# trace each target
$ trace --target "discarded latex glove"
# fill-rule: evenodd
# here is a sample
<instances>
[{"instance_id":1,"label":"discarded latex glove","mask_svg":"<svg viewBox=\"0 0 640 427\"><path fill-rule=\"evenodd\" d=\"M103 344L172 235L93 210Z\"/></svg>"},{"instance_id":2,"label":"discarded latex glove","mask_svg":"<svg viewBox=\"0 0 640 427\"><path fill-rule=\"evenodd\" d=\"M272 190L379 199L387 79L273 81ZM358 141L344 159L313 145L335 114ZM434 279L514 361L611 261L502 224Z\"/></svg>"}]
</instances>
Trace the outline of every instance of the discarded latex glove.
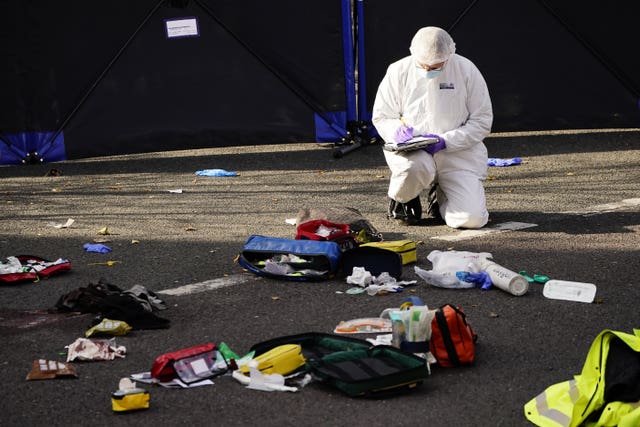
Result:
<instances>
[{"instance_id":1,"label":"discarded latex glove","mask_svg":"<svg viewBox=\"0 0 640 427\"><path fill-rule=\"evenodd\" d=\"M405 126L407 125L403 125L396 129L396 130L394 134L394 141L397 143L402 143L407 141L413 138L413 127Z\"/></svg>"},{"instance_id":2,"label":"discarded latex glove","mask_svg":"<svg viewBox=\"0 0 640 427\"><path fill-rule=\"evenodd\" d=\"M535 282L543 284L547 284L545 283L551 279L549 277L544 275L534 274L533 277L529 276L525 270L519 272L519 274L523 276L529 283Z\"/></svg>"},{"instance_id":3,"label":"discarded latex glove","mask_svg":"<svg viewBox=\"0 0 640 427\"><path fill-rule=\"evenodd\" d=\"M87 252L106 253L110 253L112 249L102 244L93 244L87 243L83 246Z\"/></svg>"},{"instance_id":4,"label":"discarded latex glove","mask_svg":"<svg viewBox=\"0 0 640 427\"><path fill-rule=\"evenodd\" d=\"M237 176L237 173L232 171L227 171L223 169L207 169L203 170L200 170L195 173L196 175L201 176L218 177L222 177Z\"/></svg>"},{"instance_id":5,"label":"discarded latex glove","mask_svg":"<svg viewBox=\"0 0 640 427\"><path fill-rule=\"evenodd\" d=\"M416 275L429 284L437 287L453 289L464 289L475 288L475 284L466 282L459 280L457 276L452 275L448 272L442 273L435 270L425 270L415 265L414 270Z\"/></svg>"},{"instance_id":6,"label":"discarded latex glove","mask_svg":"<svg viewBox=\"0 0 640 427\"><path fill-rule=\"evenodd\" d=\"M437 138L438 142L434 144L429 145L423 149L431 155L433 155L442 150L446 149L446 145L445 141L441 136L434 134L428 134L423 136L428 137Z\"/></svg>"},{"instance_id":7,"label":"discarded latex glove","mask_svg":"<svg viewBox=\"0 0 640 427\"><path fill-rule=\"evenodd\" d=\"M352 284L360 286L365 287L371 284L373 280L371 273L367 271L364 267L353 267L352 275L347 276L346 280L348 284Z\"/></svg>"},{"instance_id":8,"label":"discarded latex glove","mask_svg":"<svg viewBox=\"0 0 640 427\"><path fill-rule=\"evenodd\" d=\"M489 275L486 271L482 271L477 273L463 271L455 272L458 279L464 282L472 283L484 290L488 290L492 287L492 283L491 279Z\"/></svg>"},{"instance_id":9,"label":"discarded latex glove","mask_svg":"<svg viewBox=\"0 0 640 427\"><path fill-rule=\"evenodd\" d=\"M514 165L518 165L518 164L522 163L522 159L518 157L517 157L509 159L491 158L488 159L488 166L493 166L502 167Z\"/></svg>"}]
</instances>

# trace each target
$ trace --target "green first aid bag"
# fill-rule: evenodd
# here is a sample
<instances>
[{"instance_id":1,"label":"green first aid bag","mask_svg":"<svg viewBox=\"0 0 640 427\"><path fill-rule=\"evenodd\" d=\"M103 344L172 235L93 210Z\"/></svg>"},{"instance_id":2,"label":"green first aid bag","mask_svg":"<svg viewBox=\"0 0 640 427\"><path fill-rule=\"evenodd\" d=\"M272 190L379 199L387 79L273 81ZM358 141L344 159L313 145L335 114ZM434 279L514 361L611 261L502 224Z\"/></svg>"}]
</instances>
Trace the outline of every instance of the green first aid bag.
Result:
<instances>
[{"instance_id":1,"label":"green first aid bag","mask_svg":"<svg viewBox=\"0 0 640 427\"><path fill-rule=\"evenodd\" d=\"M301 334L275 338L255 345L251 349L257 356L283 344L299 344L306 361L305 369L310 372L323 383L337 389L351 397L374 397L411 391L420 386L429 374L425 359L402 351L394 347L384 345L372 346L368 341L351 337L317 332L309 332Z\"/></svg>"}]
</instances>

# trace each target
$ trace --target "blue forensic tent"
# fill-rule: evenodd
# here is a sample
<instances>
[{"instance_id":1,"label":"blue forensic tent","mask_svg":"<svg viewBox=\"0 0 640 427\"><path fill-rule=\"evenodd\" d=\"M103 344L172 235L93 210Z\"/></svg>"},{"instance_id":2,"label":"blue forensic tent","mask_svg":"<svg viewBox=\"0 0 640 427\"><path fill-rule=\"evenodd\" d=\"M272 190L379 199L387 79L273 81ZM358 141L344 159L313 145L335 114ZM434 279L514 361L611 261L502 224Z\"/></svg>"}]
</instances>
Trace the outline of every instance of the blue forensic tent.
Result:
<instances>
[{"instance_id":1,"label":"blue forensic tent","mask_svg":"<svg viewBox=\"0 0 640 427\"><path fill-rule=\"evenodd\" d=\"M640 10L640 3L625 0L608 9L574 0L479 1L426 2L419 0L306 0L245 1L241 7L233 0L114 0L96 5L80 0L41 1L4 0L0 5L5 24L0 29L0 51L6 65L0 71L0 164L46 162L95 156L238 145L325 141L337 142L338 156L370 141L376 134L369 121L376 88L388 64L408 54L409 41L418 28L433 24L449 30L456 42L458 52L476 62L488 82L495 112L494 132L552 129L639 127L640 58L633 54L634 20Z\"/></svg>"}]
</instances>

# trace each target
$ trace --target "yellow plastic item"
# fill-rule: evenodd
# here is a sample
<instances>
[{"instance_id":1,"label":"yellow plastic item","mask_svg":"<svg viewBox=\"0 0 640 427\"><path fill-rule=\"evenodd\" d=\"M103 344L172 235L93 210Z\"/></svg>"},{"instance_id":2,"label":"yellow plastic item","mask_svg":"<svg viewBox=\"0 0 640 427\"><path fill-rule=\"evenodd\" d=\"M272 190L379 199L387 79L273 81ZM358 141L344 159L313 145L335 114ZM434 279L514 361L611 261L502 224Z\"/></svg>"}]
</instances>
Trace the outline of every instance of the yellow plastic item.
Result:
<instances>
[{"instance_id":1,"label":"yellow plastic item","mask_svg":"<svg viewBox=\"0 0 640 427\"><path fill-rule=\"evenodd\" d=\"M148 391L141 389L135 389L126 391L120 390L112 393L112 410L115 412L121 412L134 410L147 409L149 408L150 395Z\"/></svg>"},{"instance_id":2,"label":"yellow plastic item","mask_svg":"<svg viewBox=\"0 0 640 427\"><path fill-rule=\"evenodd\" d=\"M359 245L362 246L371 246L389 250L400 254L402 259L402 264L404 265L416 262L417 260L417 249L416 251L417 244L415 241L409 240L397 240L393 241L389 241L371 242Z\"/></svg>"},{"instance_id":3,"label":"yellow plastic item","mask_svg":"<svg viewBox=\"0 0 640 427\"><path fill-rule=\"evenodd\" d=\"M254 358L258 363L257 369L264 374L277 374L286 375L294 371L305 364L305 359L303 355L301 346L297 344L285 344L276 347ZM243 365L239 370L244 374L249 374L249 366Z\"/></svg>"}]
</instances>

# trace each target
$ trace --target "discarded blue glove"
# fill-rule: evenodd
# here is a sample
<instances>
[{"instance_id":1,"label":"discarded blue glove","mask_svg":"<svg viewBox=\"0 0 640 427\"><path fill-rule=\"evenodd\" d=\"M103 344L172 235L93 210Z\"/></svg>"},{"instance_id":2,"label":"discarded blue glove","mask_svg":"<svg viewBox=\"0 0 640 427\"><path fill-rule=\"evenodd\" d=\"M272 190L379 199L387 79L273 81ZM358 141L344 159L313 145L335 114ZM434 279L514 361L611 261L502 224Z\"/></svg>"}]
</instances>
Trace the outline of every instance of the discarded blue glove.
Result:
<instances>
[{"instance_id":1,"label":"discarded blue glove","mask_svg":"<svg viewBox=\"0 0 640 427\"><path fill-rule=\"evenodd\" d=\"M112 249L102 244L94 244L86 243L85 245L84 243L84 248L87 252L106 253L111 252Z\"/></svg>"},{"instance_id":2,"label":"discarded blue glove","mask_svg":"<svg viewBox=\"0 0 640 427\"><path fill-rule=\"evenodd\" d=\"M196 175L200 176L221 177L237 176L237 172L227 171L223 169L205 169L207 170L202 170L196 171Z\"/></svg>"},{"instance_id":3,"label":"discarded blue glove","mask_svg":"<svg viewBox=\"0 0 640 427\"><path fill-rule=\"evenodd\" d=\"M438 135L432 134L428 134L423 136L428 137L437 138L438 142L434 144L429 145L423 149L426 151L430 154L433 155L442 150L446 148L446 144L444 139Z\"/></svg>"},{"instance_id":4,"label":"discarded blue glove","mask_svg":"<svg viewBox=\"0 0 640 427\"><path fill-rule=\"evenodd\" d=\"M491 158L488 159L488 166L495 166L502 167L514 165L518 165L518 164L522 163L522 159L518 157L517 157L509 159Z\"/></svg>"},{"instance_id":5,"label":"discarded blue glove","mask_svg":"<svg viewBox=\"0 0 640 427\"><path fill-rule=\"evenodd\" d=\"M489 275L486 271L482 271L478 273L473 273L464 271L455 272L458 279L464 282L472 283L484 290L490 289L492 286L492 282Z\"/></svg>"},{"instance_id":6,"label":"discarded blue glove","mask_svg":"<svg viewBox=\"0 0 640 427\"><path fill-rule=\"evenodd\" d=\"M397 143L402 143L407 141L413 138L413 128L405 125L401 125L398 129L397 128L394 134L394 141Z\"/></svg>"}]
</instances>

